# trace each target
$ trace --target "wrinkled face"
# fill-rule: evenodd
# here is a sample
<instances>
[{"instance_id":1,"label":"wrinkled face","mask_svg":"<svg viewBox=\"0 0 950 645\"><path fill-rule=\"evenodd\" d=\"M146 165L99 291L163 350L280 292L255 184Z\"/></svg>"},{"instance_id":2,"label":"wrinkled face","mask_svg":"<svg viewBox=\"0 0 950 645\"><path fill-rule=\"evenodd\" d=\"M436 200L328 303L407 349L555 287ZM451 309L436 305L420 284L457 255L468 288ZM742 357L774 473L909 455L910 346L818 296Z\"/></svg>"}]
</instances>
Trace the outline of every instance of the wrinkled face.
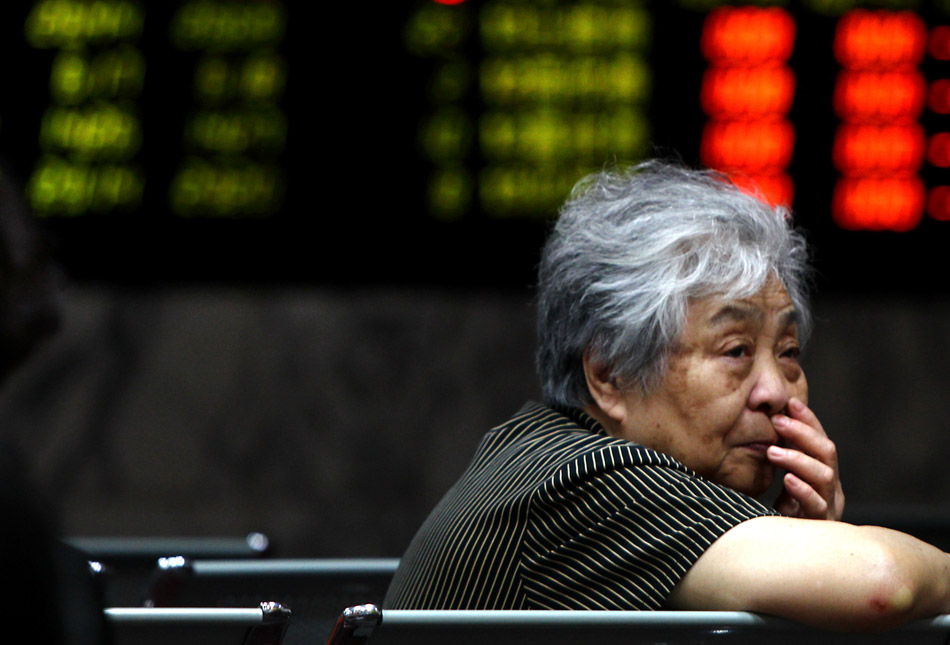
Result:
<instances>
[{"instance_id":1,"label":"wrinkled face","mask_svg":"<svg viewBox=\"0 0 950 645\"><path fill-rule=\"evenodd\" d=\"M765 492L776 474L766 455L766 448L780 441L770 419L772 415L784 411L791 396L807 402L807 383L798 359L800 349L795 309L783 285L772 279L760 292L749 298L730 300L712 297L691 302L680 341L670 357L668 372L658 388L644 396L637 387L622 390L622 411L613 427L614 434L670 455L708 479L755 497Z\"/></svg>"}]
</instances>

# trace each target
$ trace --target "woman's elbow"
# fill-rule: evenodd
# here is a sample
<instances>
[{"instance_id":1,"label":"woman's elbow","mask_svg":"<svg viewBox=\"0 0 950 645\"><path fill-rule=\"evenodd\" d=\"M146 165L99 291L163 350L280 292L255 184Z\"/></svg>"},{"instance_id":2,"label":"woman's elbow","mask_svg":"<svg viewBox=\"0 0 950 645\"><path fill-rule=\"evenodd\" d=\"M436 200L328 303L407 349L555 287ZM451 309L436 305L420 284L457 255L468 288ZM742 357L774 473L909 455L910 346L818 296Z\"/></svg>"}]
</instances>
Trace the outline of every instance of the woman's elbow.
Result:
<instances>
[{"instance_id":1,"label":"woman's elbow","mask_svg":"<svg viewBox=\"0 0 950 645\"><path fill-rule=\"evenodd\" d=\"M866 585L856 601L855 609L868 630L885 629L901 625L909 621L934 615L946 611L948 589L946 584L935 584L929 571L917 571L894 554L888 554L868 572Z\"/></svg>"},{"instance_id":2,"label":"woman's elbow","mask_svg":"<svg viewBox=\"0 0 950 645\"><path fill-rule=\"evenodd\" d=\"M918 586L904 580L893 580L882 584L876 585L866 599L864 605L869 620L889 625L901 624L918 616L919 611L914 611L922 604L921 599L922 594Z\"/></svg>"}]
</instances>

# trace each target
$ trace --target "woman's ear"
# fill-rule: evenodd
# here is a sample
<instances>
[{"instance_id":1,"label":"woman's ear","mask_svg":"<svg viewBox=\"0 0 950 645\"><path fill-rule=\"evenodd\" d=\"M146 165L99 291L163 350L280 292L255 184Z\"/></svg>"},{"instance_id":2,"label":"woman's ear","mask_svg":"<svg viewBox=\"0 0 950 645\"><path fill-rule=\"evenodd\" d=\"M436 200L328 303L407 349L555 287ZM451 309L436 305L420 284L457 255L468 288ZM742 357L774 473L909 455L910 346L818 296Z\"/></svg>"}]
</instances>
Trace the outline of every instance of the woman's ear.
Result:
<instances>
[{"instance_id":1,"label":"woman's ear","mask_svg":"<svg viewBox=\"0 0 950 645\"><path fill-rule=\"evenodd\" d=\"M615 424L622 425L628 415L627 404L624 394L610 374L610 370L591 357L587 352L583 358L583 365L587 386L596 407L594 416L598 418L603 422L605 417Z\"/></svg>"}]
</instances>

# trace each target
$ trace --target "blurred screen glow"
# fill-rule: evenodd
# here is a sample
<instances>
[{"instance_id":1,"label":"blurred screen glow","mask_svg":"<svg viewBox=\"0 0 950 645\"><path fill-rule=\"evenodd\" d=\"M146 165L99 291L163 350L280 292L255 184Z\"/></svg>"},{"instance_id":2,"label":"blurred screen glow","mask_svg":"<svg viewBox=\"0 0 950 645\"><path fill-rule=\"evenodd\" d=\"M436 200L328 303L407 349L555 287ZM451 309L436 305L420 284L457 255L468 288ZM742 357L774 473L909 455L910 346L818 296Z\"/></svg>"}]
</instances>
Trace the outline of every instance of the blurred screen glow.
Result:
<instances>
[{"instance_id":1,"label":"blurred screen glow","mask_svg":"<svg viewBox=\"0 0 950 645\"><path fill-rule=\"evenodd\" d=\"M923 109L927 87L918 67L924 58L927 42L926 27L918 15L908 12L853 10L839 19L833 45L836 58L842 67L837 77L834 98L835 111L840 121L833 143L832 156L835 167L841 175L836 186L832 206L832 217L842 228L849 229L908 231L918 225L924 213L925 187L918 174L923 164L927 137L918 122Z\"/></svg>"},{"instance_id":2,"label":"blurred screen glow","mask_svg":"<svg viewBox=\"0 0 950 645\"><path fill-rule=\"evenodd\" d=\"M773 204L792 204L793 184L786 170L793 152L795 133L787 115L791 107L795 88L795 75L786 63L793 52L796 25L790 14L779 8L725 8L714 9L705 19L700 46L709 66L704 74L700 93L700 103L708 119L700 144L700 158L703 164L730 174L743 189L761 193Z\"/></svg>"}]
</instances>

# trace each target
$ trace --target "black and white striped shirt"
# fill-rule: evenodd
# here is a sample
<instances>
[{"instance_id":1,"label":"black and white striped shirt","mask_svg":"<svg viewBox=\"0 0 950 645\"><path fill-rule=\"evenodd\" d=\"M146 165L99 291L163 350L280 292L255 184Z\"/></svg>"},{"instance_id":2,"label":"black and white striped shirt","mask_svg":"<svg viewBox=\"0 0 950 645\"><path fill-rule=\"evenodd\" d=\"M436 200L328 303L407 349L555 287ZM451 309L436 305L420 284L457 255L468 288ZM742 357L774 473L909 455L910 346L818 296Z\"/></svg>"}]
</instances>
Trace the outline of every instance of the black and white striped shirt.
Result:
<instances>
[{"instance_id":1,"label":"black and white striped shirt","mask_svg":"<svg viewBox=\"0 0 950 645\"><path fill-rule=\"evenodd\" d=\"M579 410L558 411L537 403L529 403L511 420L487 433L469 467L429 516L404 554L383 606L404 609L659 609L677 582L711 543L739 522L776 512L737 491L706 481L673 458L627 441L610 437L596 420Z\"/></svg>"}]
</instances>

